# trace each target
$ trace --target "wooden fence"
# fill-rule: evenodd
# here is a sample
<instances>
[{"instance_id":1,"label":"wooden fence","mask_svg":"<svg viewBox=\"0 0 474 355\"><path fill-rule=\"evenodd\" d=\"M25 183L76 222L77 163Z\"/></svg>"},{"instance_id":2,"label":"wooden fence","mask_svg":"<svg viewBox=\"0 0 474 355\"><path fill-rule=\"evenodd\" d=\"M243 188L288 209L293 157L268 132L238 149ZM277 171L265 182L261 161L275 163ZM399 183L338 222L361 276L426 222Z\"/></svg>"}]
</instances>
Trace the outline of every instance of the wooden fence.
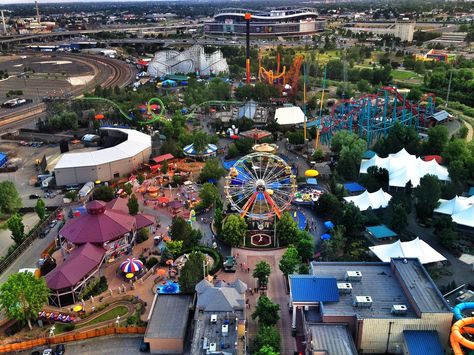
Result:
<instances>
[{"instance_id":1,"label":"wooden fence","mask_svg":"<svg viewBox=\"0 0 474 355\"><path fill-rule=\"evenodd\" d=\"M81 332L76 332L72 334L59 335L51 337L43 337L22 342L2 345L0 347L0 353L4 353L27 350L33 348L48 345L84 340L92 338L120 334L144 334L147 328L143 327L119 327L109 326L111 327L90 330Z\"/></svg>"}]
</instances>

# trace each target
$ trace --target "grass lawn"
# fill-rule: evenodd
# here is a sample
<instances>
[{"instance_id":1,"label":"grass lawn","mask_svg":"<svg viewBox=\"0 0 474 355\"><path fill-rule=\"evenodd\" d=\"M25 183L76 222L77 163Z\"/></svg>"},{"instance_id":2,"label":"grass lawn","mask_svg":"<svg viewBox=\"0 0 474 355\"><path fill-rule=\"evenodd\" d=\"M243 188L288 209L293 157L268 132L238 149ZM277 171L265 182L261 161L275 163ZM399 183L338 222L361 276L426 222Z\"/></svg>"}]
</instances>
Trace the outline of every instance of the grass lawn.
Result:
<instances>
[{"instance_id":1,"label":"grass lawn","mask_svg":"<svg viewBox=\"0 0 474 355\"><path fill-rule=\"evenodd\" d=\"M76 329L81 327L88 326L102 322L110 320L115 320L117 316L122 316L128 313L128 308L125 306L120 305L120 306L115 307L92 320L86 323L81 324L76 327Z\"/></svg>"},{"instance_id":2,"label":"grass lawn","mask_svg":"<svg viewBox=\"0 0 474 355\"><path fill-rule=\"evenodd\" d=\"M392 70L391 73L393 77L394 80L406 80L415 78L419 78L420 76L416 73L412 71L406 70Z\"/></svg>"}]
</instances>

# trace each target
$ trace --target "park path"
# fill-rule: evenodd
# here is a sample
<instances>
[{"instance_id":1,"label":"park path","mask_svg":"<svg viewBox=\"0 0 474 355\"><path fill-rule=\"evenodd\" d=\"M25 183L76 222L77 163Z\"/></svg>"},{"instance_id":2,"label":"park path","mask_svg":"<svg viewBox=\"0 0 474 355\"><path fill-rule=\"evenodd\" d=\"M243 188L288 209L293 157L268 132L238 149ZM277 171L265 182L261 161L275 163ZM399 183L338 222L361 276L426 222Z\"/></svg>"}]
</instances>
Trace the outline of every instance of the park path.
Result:
<instances>
[{"instance_id":1,"label":"park path","mask_svg":"<svg viewBox=\"0 0 474 355\"><path fill-rule=\"evenodd\" d=\"M291 315L288 311L288 297L286 282L284 276L280 270L278 264L285 249L271 250L250 250L238 248L232 248L232 255L237 256L237 263L246 265L250 269L250 273L245 271L239 267L236 273L229 273L219 272L218 278L227 282L231 282L239 279L246 283L249 288L253 289L256 285L256 279L251 276L257 262L266 261L270 266L272 271L269 280L267 295L272 301L280 305L280 319L277 324L277 328L281 336L281 354L293 354L296 349L295 339L291 333ZM253 351L253 344L258 328L257 321L252 320L251 315L254 311L259 295L255 294L247 293L245 297L249 300L250 308L246 310L249 351Z\"/></svg>"}]
</instances>

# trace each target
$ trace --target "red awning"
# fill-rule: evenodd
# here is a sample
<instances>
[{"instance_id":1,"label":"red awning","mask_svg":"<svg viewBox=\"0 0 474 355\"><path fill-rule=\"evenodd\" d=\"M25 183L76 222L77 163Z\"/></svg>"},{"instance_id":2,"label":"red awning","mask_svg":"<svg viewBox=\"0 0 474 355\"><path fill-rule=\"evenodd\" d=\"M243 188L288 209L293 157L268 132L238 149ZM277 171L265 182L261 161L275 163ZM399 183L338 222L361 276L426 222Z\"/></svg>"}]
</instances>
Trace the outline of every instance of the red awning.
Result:
<instances>
[{"instance_id":1,"label":"red awning","mask_svg":"<svg viewBox=\"0 0 474 355\"><path fill-rule=\"evenodd\" d=\"M144 66L148 66L149 65L149 61L141 60L139 60L135 63L138 65Z\"/></svg>"},{"instance_id":2,"label":"red awning","mask_svg":"<svg viewBox=\"0 0 474 355\"><path fill-rule=\"evenodd\" d=\"M152 160L156 163L161 163L161 162L169 160L174 159L174 157L173 155L168 153L169 154L166 154L152 158Z\"/></svg>"},{"instance_id":3,"label":"red awning","mask_svg":"<svg viewBox=\"0 0 474 355\"><path fill-rule=\"evenodd\" d=\"M438 164L442 164L443 159L442 158L441 156L437 155L428 155L423 157L423 160L427 162L433 160L435 160Z\"/></svg>"}]
</instances>

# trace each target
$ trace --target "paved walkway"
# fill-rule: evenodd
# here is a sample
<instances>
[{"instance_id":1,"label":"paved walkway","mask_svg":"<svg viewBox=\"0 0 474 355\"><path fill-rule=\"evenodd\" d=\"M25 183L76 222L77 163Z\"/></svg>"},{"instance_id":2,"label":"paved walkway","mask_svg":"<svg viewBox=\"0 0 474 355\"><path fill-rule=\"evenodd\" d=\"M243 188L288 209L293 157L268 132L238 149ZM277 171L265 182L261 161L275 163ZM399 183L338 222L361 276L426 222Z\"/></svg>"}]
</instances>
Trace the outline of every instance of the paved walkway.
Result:
<instances>
[{"instance_id":1,"label":"paved walkway","mask_svg":"<svg viewBox=\"0 0 474 355\"><path fill-rule=\"evenodd\" d=\"M0 232L0 256L4 256L7 252L9 247L15 243L11 238L11 231L8 229L2 229ZM25 234L27 234L30 230L40 220L36 213L26 213L23 217L23 223L25 226Z\"/></svg>"},{"instance_id":2,"label":"paved walkway","mask_svg":"<svg viewBox=\"0 0 474 355\"><path fill-rule=\"evenodd\" d=\"M280 354L292 354L296 349L295 339L291 334L291 315L288 311L288 302L289 298L284 277L279 269L278 264L285 249L275 250L249 250L237 248L232 248L232 255L238 255L238 263L246 264L250 268L250 272L245 272L239 268L236 273L226 273L222 272L218 274L218 278L230 282L234 281L238 278L245 282L249 288L255 288L256 284L256 279L252 277L252 273L257 263L263 260L270 264L272 271L269 280L267 295L274 302L280 304L280 319L277 325L281 338L281 345ZM255 294L252 295L247 293L246 297L249 299L250 309L247 309L247 315L246 315L248 327L249 347L250 352L254 350L252 345L254 341L258 328L257 321L252 320L251 315L255 311L255 306L259 296Z\"/></svg>"}]
</instances>

